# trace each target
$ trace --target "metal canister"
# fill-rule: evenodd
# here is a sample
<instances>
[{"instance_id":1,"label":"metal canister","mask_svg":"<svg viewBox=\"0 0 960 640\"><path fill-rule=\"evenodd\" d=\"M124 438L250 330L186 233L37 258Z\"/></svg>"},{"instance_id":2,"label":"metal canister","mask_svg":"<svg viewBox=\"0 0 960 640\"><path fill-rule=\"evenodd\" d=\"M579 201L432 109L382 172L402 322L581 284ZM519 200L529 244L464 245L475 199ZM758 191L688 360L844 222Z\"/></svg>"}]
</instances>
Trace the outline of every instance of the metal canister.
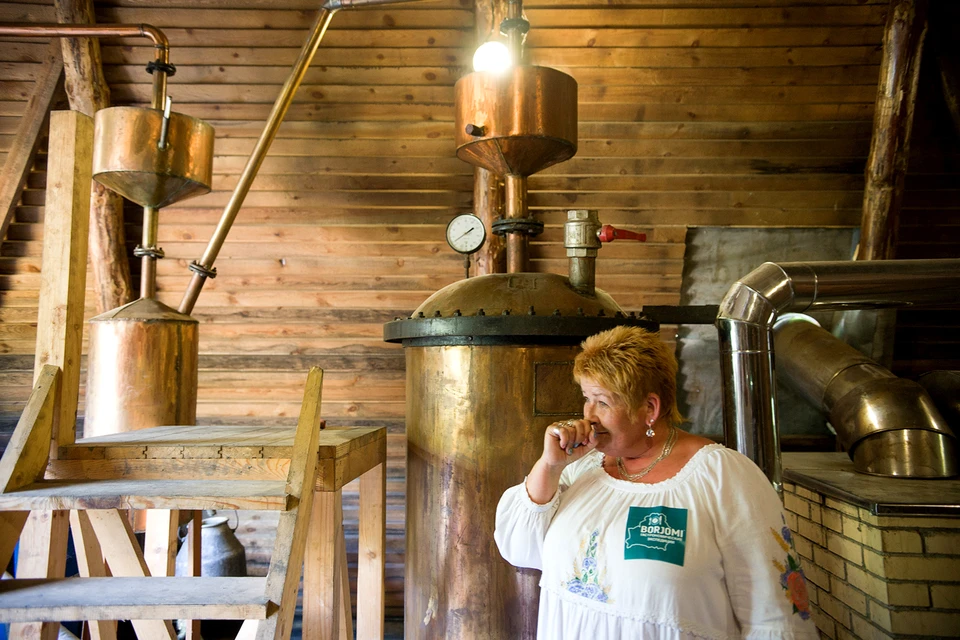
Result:
<instances>
[{"instance_id":1,"label":"metal canister","mask_svg":"<svg viewBox=\"0 0 960 640\"><path fill-rule=\"evenodd\" d=\"M156 300L147 298L138 300L90 319L90 339L84 429L84 438L157 426L195 424L198 368L198 323L196 319L178 312Z\"/></svg>"}]
</instances>

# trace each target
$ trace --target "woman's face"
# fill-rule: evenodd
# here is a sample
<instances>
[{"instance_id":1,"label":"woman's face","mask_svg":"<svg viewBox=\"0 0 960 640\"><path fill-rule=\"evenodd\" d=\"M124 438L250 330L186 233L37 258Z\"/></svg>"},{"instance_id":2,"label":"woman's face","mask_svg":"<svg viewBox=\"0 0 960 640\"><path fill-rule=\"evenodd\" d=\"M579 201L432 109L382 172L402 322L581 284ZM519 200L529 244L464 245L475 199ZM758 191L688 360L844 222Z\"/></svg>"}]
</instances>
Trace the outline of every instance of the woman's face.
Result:
<instances>
[{"instance_id":1,"label":"woman's face","mask_svg":"<svg viewBox=\"0 0 960 640\"><path fill-rule=\"evenodd\" d=\"M629 456L636 449L642 450L647 449L645 431L646 427L644 421L646 413L642 408L639 416L631 416L626 406L612 393L594 381L588 378L581 378L580 383L584 399L584 416L594 427L597 440L597 449L606 454Z\"/></svg>"}]
</instances>

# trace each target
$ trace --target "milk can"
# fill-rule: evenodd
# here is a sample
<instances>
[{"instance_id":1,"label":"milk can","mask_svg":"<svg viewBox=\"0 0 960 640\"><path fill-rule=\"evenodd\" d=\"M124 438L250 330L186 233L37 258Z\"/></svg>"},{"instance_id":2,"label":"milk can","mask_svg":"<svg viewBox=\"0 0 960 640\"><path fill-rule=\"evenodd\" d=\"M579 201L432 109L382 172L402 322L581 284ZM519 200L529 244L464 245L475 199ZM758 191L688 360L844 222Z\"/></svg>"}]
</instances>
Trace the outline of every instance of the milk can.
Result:
<instances>
[{"instance_id":1,"label":"milk can","mask_svg":"<svg viewBox=\"0 0 960 640\"><path fill-rule=\"evenodd\" d=\"M228 524L228 518L220 516L203 518L201 525L201 577L246 577L246 561L245 550ZM184 544L177 555L176 566L176 575L181 576L189 575L187 569L189 560L187 555L188 545Z\"/></svg>"}]
</instances>

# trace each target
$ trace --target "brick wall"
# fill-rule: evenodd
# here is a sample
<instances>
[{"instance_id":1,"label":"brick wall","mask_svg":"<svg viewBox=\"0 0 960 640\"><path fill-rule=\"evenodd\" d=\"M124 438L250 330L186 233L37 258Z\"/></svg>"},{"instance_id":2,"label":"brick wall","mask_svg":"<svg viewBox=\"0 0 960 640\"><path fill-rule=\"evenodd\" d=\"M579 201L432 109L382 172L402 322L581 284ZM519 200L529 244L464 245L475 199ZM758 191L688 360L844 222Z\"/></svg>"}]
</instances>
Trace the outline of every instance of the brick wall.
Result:
<instances>
[{"instance_id":1,"label":"brick wall","mask_svg":"<svg viewBox=\"0 0 960 640\"><path fill-rule=\"evenodd\" d=\"M785 483L784 500L789 525L794 534L796 549L803 559L803 569L808 579L812 609L821 636L835 639L938 638L960 638L960 518L937 518L878 517L866 510L790 483Z\"/></svg>"}]
</instances>

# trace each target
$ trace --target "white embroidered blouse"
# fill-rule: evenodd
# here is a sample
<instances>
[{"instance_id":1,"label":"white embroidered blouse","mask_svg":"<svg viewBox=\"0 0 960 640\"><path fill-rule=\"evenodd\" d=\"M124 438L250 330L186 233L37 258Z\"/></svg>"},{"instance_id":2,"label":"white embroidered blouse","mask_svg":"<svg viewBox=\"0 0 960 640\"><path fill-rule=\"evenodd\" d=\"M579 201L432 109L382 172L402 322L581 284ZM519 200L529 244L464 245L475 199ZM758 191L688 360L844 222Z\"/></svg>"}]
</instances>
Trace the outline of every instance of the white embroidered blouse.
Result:
<instances>
[{"instance_id":1,"label":"white embroidered blouse","mask_svg":"<svg viewBox=\"0 0 960 640\"><path fill-rule=\"evenodd\" d=\"M675 477L651 485L612 479L602 467L603 454L594 451L564 470L557 495L545 506L530 501L523 483L506 490L498 505L495 538L502 557L515 566L542 569L538 637L544 640L743 638L786 639L817 638L807 599L806 584L778 496L758 467L743 455L718 445L709 445L697 452Z\"/></svg>"}]
</instances>

